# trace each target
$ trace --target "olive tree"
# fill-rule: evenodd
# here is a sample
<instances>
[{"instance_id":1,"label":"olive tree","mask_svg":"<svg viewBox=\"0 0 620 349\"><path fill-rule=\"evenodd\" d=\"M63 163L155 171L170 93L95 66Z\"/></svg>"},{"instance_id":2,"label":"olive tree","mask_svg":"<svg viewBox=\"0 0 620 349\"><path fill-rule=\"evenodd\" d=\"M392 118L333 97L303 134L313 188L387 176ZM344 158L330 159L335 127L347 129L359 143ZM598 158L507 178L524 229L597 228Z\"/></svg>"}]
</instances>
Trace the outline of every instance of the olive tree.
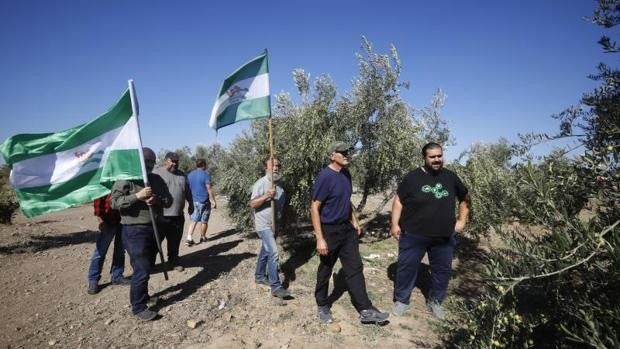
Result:
<instances>
[{"instance_id":1,"label":"olive tree","mask_svg":"<svg viewBox=\"0 0 620 349\"><path fill-rule=\"evenodd\" d=\"M397 50L393 46L388 54L376 53L371 43L364 37L362 43L362 53L357 55L359 72L353 79L352 91L339 93L334 83L328 75L320 75L312 79L309 73L301 69L294 70L292 75L301 102L295 102L288 92L276 95L272 121L275 153L282 163L283 182L289 198L289 210L286 215L292 222L307 221L312 188L317 173L328 163L327 148L330 143L336 140L347 142L355 147L351 169L355 187L363 197L357 206L358 212L363 210L370 195L377 194L384 196L382 206L389 200L399 179L417 164L421 147L424 142L432 140L442 142L448 140L449 131L439 115L446 97L439 91L433 105L416 114L400 96L400 89L409 87L407 83L400 81L401 65ZM260 160L269 154L268 123L265 119L253 121L250 130L236 139L221 166L230 166L235 170L223 169L227 174L222 176L223 190L230 198L229 212L239 225L248 226L250 212L246 205L249 199L249 185L260 176ZM377 212L371 212L369 220ZM436 139L425 139L428 135Z\"/></svg>"},{"instance_id":2,"label":"olive tree","mask_svg":"<svg viewBox=\"0 0 620 349\"><path fill-rule=\"evenodd\" d=\"M461 348L501 347L528 348L620 348L620 236L619 232L620 216L618 181L618 151L620 136L620 71L601 63L598 73L590 76L601 85L581 98L581 103L555 116L560 122L560 131L555 135L530 134L523 136L523 144L514 147L515 154L521 155L535 143L569 137L577 140L577 147L554 151L537 161L530 160L514 163L506 181L515 183L505 195L479 202L478 210L494 211L495 207L504 207L508 200L510 215L492 214L492 223L501 241L500 247L490 251L485 261L484 281L478 296L456 302L457 315L443 326L447 329L446 344ZM592 18L592 22L611 28L620 23L620 0L600 0ZM471 191L489 193L492 185L479 178L474 178ZM611 39L604 37L599 41L607 53L614 54L618 52ZM566 157L570 151L580 151L576 156ZM484 176L488 171L476 175Z\"/></svg>"}]
</instances>

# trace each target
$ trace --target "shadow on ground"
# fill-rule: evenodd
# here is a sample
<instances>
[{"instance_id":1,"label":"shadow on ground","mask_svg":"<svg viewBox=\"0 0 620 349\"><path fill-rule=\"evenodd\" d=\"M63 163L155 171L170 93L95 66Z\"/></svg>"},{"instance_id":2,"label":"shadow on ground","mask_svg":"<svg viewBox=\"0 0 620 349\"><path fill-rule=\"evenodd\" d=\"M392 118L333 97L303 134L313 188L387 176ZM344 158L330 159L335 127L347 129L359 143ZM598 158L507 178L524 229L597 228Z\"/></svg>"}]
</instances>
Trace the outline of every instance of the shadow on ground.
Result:
<instances>
[{"instance_id":1,"label":"shadow on ground","mask_svg":"<svg viewBox=\"0 0 620 349\"><path fill-rule=\"evenodd\" d=\"M256 257L256 254L250 253L246 253L218 255L234 248L243 240L240 239L219 244L185 255L181 259L181 265L187 268L198 267L203 269L195 275L184 282L169 287L154 294L162 299L153 309L158 310L172 304L183 300L193 294L200 288L210 282L218 278L220 274L229 272L245 259ZM161 272L161 264L156 267L156 272Z\"/></svg>"},{"instance_id":2,"label":"shadow on ground","mask_svg":"<svg viewBox=\"0 0 620 349\"><path fill-rule=\"evenodd\" d=\"M302 226L290 231L286 234L280 235L283 250L289 253L289 257L285 262L280 265L281 270L284 276L282 282L283 288L288 288L291 282L296 281L296 270L304 265L315 255L316 241L313 234L313 230L311 226L308 225Z\"/></svg>"},{"instance_id":3,"label":"shadow on ground","mask_svg":"<svg viewBox=\"0 0 620 349\"><path fill-rule=\"evenodd\" d=\"M45 235L41 234L28 236L28 240L5 246L0 246L0 254L7 254L5 255L24 253L33 253L43 251L50 249L59 248L71 245L86 243L90 243L95 242L99 233L98 231L85 230L83 231L59 235Z\"/></svg>"},{"instance_id":4,"label":"shadow on ground","mask_svg":"<svg viewBox=\"0 0 620 349\"><path fill-rule=\"evenodd\" d=\"M458 266L453 271L452 284L452 293L458 297L467 298L472 298L477 297L482 289L482 277L484 266L488 261L488 252L481 248L478 240L466 237L460 233L457 237L457 246L455 250L455 256L459 261Z\"/></svg>"},{"instance_id":5,"label":"shadow on ground","mask_svg":"<svg viewBox=\"0 0 620 349\"><path fill-rule=\"evenodd\" d=\"M239 230L235 229L227 229L229 230L225 230L213 235L207 238L207 241L210 242L218 240L236 234L240 234Z\"/></svg>"},{"instance_id":6,"label":"shadow on ground","mask_svg":"<svg viewBox=\"0 0 620 349\"><path fill-rule=\"evenodd\" d=\"M426 300L428 300L429 293L431 284L431 279L430 266L425 263L420 263L420 266L418 270L418 274L416 278L416 282L414 288L418 288ZM388 278L394 283L396 275L397 267L397 261L388 266L387 271Z\"/></svg>"},{"instance_id":7,"label":"shadow on ground","mask_svg":"<svg viewBox=\"0 0 620 349\"><path fill-rule=\"evenodd\" d=\"M389 212L384 214L378 214L371 220L362 227L363 233L360 243L367 243L385 240L386 239L391 238L390 231L390 224L391 216Z\"/></svg>"}]
</instances>

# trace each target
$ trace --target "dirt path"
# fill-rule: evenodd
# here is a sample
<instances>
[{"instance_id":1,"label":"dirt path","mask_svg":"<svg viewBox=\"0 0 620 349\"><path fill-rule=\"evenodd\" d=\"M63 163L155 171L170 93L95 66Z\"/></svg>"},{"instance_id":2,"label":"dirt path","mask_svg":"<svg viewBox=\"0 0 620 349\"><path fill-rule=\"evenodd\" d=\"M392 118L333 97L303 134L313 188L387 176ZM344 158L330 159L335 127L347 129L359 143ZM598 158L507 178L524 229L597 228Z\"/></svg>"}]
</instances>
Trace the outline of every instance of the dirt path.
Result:
<instances>
[{"instance_id":1,"label":"dirt path","mask_svg":"<svg viewBox=\"0 0 620 349\"><path fill-rule=\"evenodd\" d=\"M254 234L247 235L236 232L223 216L223 208L216 209L209 225L209 242L190 247L182 246L180 253L185 272L169 272L170 280L166 281L160 271L151 276L150 293L162 298L156 308L162 316L156 321L145 323L137 321L131 314L127 286L110 286L109 264L112 248L107 256L101 283L104 289L97 295L86 294L86 273L97 234L96 221L88 205L28 220L19 215L12 226L0 226L0 312L0 346L9 348L58 347L98 348L105 347L258 348L333 348L366 347L389 348L430 348L439 343L419 291L414 291L412 309L406 317L394 318L385 327L361 325L347 295L343 295L332 307L338 325L328 326L318 324L313 294L317 257L313 255L313 245L309 236L302 236L290 241L281 241L287 249L280 256L283 272L282 278L295 298L279 305L266 289L256 288L253 279L256 254L260 245ZM396 258L396 245L388 239L360 245L365 261L365 273L371 300L382 310L390 310L392 286L388 271ZM199 323L195 328L188 327L188 320ZM125 275L131 274L128 258Z\"/></svg>"}]
</instances>

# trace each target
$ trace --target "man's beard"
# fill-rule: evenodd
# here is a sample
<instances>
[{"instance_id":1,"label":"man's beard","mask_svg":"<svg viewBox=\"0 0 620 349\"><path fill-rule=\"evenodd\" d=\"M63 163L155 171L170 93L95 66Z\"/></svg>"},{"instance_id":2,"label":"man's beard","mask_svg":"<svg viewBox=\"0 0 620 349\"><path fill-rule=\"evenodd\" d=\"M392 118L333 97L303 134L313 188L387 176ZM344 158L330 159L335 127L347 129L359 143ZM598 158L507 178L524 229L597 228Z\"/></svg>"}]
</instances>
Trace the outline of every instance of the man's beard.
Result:
<instances>
[{"instance_id":1,"label":"man's beard","mask_svg":"<svg viewBox=\"0 0 620 349\"><path fill-rule=\"evenodd\" d=\"M281 178L281 174L280 174L277 172L273 172L273 182L278 182ZM272 174L268 172L267 175L268 178L271 182L272 180Z\"/></svg>"},{"instance_id":2,"label":"man's beard","mask_svg":"<svg viewBox=\"0 0 620 349\"><path fill-rule=\"evenodd\" d=\"M426 164L425 166L427 170L428 171L433 174L437 174L443 167L443 163L431 163L430 165ZM432 167L434 166L432 165L439 165L436 169Z\"/></svg>"}]
</instances>

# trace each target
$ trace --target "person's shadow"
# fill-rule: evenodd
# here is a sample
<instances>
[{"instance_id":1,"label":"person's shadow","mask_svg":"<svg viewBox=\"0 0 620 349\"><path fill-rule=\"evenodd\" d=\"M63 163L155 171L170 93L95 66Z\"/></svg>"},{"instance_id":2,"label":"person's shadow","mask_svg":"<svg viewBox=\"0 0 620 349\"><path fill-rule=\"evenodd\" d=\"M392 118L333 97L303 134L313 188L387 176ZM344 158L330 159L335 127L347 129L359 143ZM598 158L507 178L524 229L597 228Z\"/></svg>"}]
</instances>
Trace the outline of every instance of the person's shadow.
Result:
<instances>
[{"instance_id":1,"label":"person's shadow","mask_svg":"<svg viewBox=\"0 0 620 349\"><path fill-rule=\"evenodd\" d=\"M186 268L191 267L200 267L203 269L192 277L184 282L171 286L152 295L162 299L152 308L155 312L167 306L180 301L195 293L201 287L219 277L221 273L229 272L245 259L256 257L256 254L245 252L246 253L219 255L236 247L242 241L241 239L214 245L205 249L196 251L182 257L182 263ZM169 297L164 297L167 295L172 295Z\"/></svg>"},{"instance_id":2,"label":"person's shadow","mask_svg":"<svg viewBox=\"0 0 620 349\"><path fill-rule=\"evenodd\" d=\"M316 243L313 233L313 229L311 225L306 225L290 229L280 236L281 244L284 251L288 252L289 258L280 265L280 269L283 274L282 286L287 289L291 285L289 284L297 279L296 270L306 264L315 254Z\"/></svg>"},{"instance_id":3,"label":"person's shadow","mask_svg":"<svg viewBox=\"0 0 620 349\"><path fill-rule=\"evenodd\" d=\"M431 283L431 279L430 266L424 263L420 263L418 270L415 284L414 289L417 288L420 290L425 300L428 300ZM395 282L396 275L397 269L397 261L388 266L387 271L388 278L393 282Z\"/></svg>"},{"instance_id":4,"label":"person's shadow","mask_svg":"<svg viewBox=\"0 0 620 349\"><path fill-rule=\"evenodd\" d=\"M66 234L56 235L34 234L26 241L22 241L12 244L4 246L0 246L0 255L5 255L25 253L31 253L43 251L56 248L61 248L67 246L95 242L99 235L99 231L85 230Z\"/></svg>"}]
</instances>

